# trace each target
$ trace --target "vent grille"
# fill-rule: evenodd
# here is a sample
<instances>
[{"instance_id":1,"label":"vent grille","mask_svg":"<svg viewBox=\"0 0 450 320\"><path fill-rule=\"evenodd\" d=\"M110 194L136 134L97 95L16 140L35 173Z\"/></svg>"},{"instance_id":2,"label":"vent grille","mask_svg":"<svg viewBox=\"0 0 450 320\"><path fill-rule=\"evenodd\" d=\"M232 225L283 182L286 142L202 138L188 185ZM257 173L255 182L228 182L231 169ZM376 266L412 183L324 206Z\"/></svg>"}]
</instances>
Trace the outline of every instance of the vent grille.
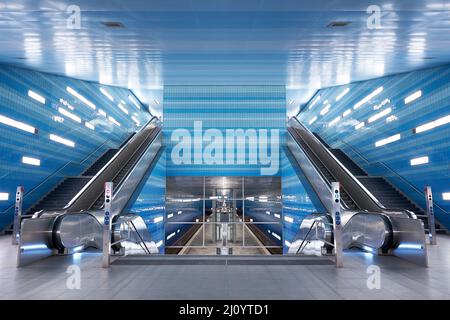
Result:
<instances>
[{"instance_id":1,"label":"vent grille","mask_svg":"<svg viewBox=\"0 0 450 320\"><path fill-rule=\"evenodd\" d=\"M329 23L327 27L333 28L334 27L343 27L347 26L352 22L346 21L333 21Z\"/></svg>"},{"instance_id":2,"label":"vent grille","mask_svg":"<svg viewBox=\"0 0 450 320\"><path fill-rule=\"evenodd\" d=\"M123 28L124 26L121 22L113 21L105 21L101 23L107 27L112 28Z\"/></svg>"}]
</instances>

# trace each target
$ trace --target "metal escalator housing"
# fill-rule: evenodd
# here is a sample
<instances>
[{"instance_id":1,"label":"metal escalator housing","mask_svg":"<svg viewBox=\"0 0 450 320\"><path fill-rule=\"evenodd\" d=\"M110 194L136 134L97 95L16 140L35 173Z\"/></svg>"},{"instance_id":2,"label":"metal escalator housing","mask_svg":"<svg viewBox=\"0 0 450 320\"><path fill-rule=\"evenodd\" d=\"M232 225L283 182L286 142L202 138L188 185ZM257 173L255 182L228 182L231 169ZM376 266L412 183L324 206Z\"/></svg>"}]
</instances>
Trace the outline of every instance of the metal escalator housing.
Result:
<instances>
[{"instance_id":1,"label":"metal escalator housing","mask_svg":"<svg viewBox=\"0 0 450 320\"><path fill-rule=\"evenodd\" d=\"M104 183L108 181L112 181L116 176L127 164L129 160L140 148L140 147L153 140L159 133L161 129L157 121L152 121L156 118L152 118L149 123L140 130L137 134L133 136L127 144L118 152L115 155L79 192L68 204L64 209L67 212L78 212L84 210L90 209L92 205L96 202L98 198L104 191Z\"/></svg>"},{"instance_id":2,"label":"metal escalator housing","mask_svg":"<svg viewBox=\"0 0 450 320\"><path fill-rule=\"evenodd\" d=\"M33 218L22 221L21 228L21 242L19 247L17 266L23 266L46 257L59 253L73 253L88 247L101 248L103 240L103 210L86 210L79 212L53 211L35 214ZM121 184L114 190L111 212L111 217L120 221L115 227L123 230L127 229L122 225L123 220L118 218L126 208L145 175L159 157L162 144L162 134L159 130L157 135L150 143L131 171L126 176ZM137 215L127 214L128 219L132 219L139 228L148 246L154 249L155 245L151 243L151 237L146 230L145 223L141 217ZM132 241L123 241L124 248L133 247ZM121 234L114 231L115 237L113 241L117 241L117 235Z\"/></svg>"},{"instance_id":3,"label":"metal escalator housing","mask_svg":"<svg viewBox=\"0 0 450 320\"><path fill-rule=\"evenodd\" d=\"M347 193L351 196L352 200L356 203L359 208L372 212L382 212L386 209L336 158L328 149L324 147L318 139L294 117L289 120L290 127L294 128L308 146L333 175L336 180L340 182Z\"/></svg>"},{"instance_id":4,"label":"metal escalator housing","mask_svg":"<svg viewBox=\"0 0 450 320\"><path fill-rule=\"evenodd\" d=\"M343 244L345 248L357 247L373 253L389 253L423 266L428 265L424 231L424 227L422 221L415 219L414 215L407 211L390 211L383 207L379 202L329 151L321 145L317 138L295 119L291 119L289 124L299 128L307 136L314 136L309 138L309 145L313 145L314 151L327 158L326 165L330 165L332 170L339 171L345 182L350 181L350 188L346 189L351 192L352 199L358 202L358 206L366 210L349 210L342 205ZM289 132L287 144L294 157L319 198L328 212L332 212L331 190L328 184L318 171L306 153L296 141L293 135ZM310 215L305 218L300 226L297 240L293 242L293 247L299 246L303 236L310 229L312 222L317 219L333 219L329 213ZM319 240L329 240L322 237L326 234L319 232Z\"/></svg>"}]
</instances>

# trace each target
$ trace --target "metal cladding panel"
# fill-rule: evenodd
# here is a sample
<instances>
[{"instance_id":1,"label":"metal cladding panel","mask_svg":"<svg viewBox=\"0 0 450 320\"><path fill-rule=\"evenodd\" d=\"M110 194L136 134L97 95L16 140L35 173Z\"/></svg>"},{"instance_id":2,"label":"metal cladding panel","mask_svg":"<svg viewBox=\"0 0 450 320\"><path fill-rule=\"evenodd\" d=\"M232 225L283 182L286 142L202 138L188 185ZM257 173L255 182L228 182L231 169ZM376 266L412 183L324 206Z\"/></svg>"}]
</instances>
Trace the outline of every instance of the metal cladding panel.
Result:
<instances>
[{"instance_id":1,"label":"metal cladding panel","mask_svg":"<svg viewBox=\"0 0 450 320\"><path fill-rule=\"evenodd\" d=\"M131 207L129 211L142 217L152 238L158 248L159 253L164 253L164 226L166 221L165 214L166 206L165 202L166 192L166 162L165 153L163 152L151 170L150 174L144 183L134 203Z\"/></svg>"},{"instance_id":2,"label":"metal cladding panel","mask_svg":"<svg viewBox=\"0 0 450 320\"><path fill-rule=\"evenodd\" d=\"M389 76L352 84L320 90L316 94L298 115L298 119L313 132L317 133L333 148L340 148L361 167L372 175L383 176L420 206L425 208L425 198L423 192L425 186L431 186L434 193L436 216L446 227L450 228L450 202L444 199L443 193L450 192L450 147L450 65ZM416 165L412 165L411 161L416 158L419 163L427 156L429 162Z\"/></svg>"},{"instance_id":3,"label":"metal cladding panel","mask_svg":"<svg viewBox=\"0 0 450 320\"><path fill-rule=\"evenodd\" d=\"M326 213L327 211L323 206L314 190L301 170L295 162L295 160L289 150L285 149L282 156L282 184L283 236L284 240L283 247L283 251L287 253L291 244L298 239L300 226L304 218L313 213Z\"/></svg>"},{"instance_id":4,"label":"metal cladding panel","mask_svg":"<svg viewBox=\"0 0 450 320\"><path fill-rule=\"evenodd\" d=\"M99 84L8 66L0 66L0 193L10 196L0 198L0 229L12 221L12 208L16 187L20 185L25 186L24 211L41 198L66 176L78 175L88 167L109 148L117 148L129 134L147 122L151 116L137 100L140 110L128 97L133 94L127 89L105 86ZM123 108L127 110L128 115L117 105L122 101ZM55 136L66 144L52 140ZM27 161L23 162L23 157L32 158ZM110 97L100 91L101 87ZM78 96L74 95L74 90Z\"/></svg>"}]
</instances>

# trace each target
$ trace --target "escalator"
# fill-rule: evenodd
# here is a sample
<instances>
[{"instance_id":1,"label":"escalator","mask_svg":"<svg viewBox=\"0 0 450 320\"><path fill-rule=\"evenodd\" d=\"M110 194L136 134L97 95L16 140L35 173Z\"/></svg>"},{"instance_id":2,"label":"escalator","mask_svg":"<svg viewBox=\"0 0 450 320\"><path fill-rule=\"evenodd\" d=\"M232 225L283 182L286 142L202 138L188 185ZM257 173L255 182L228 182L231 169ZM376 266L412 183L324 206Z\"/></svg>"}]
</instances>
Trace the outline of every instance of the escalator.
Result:
<instances>
[{"instance_id":1,"label":"escalator","mask_svg":"<svg viewBox=\"0 0 450 320\"><path fill-rule=\"evenodd\" d=\"M332 221L332 208L331 183L336 181L340 182L341 194L341 208L344 248L356 247L368 251L395 255L423 265L427 264L425 240L423 222L416 217L421 213L400 198L398 192L389 185L383 183L384 179L370 177L340 150L333 150L319 137L313 134L295 118L290 118L288 132L288 147L313 189L327 211L327 214L313 214L305 218L300 227L300 237L306 233L314 220ZM330 230L323 227L323 234L329 238ZM296 250L294 245L292 251Z\"/></svg>"},{"instance_id":2,"label":"escalator","mask_svg":"<svg viewBox=\"0 0 450 320\"><path fill-rule=\"evenodd\" d=\"M144 248L152 247L145 252L154 252L155 246L143 220L140 216L127 213L127 209L130 205L134 194L139 191L142 181L149 171L153 168L161 153L162 141L161 127L158 119L154 117L144 126L125 141L119 149L112 149L108 150L80 176L67 178L28 211L32 214L32 218L23 220L21 226L20 251L18 265L21 266L51 255L61 253L71 253L91 247L102 248L103 216L104 186L105 182L113 181L114 189L112 200L111 215L113 228L111 241L116 242L132 232L135 236L146 241L138 244ZM124 241L115 246L119 250L128 244ZM135 229L137 225L139 230L130 230L131 226Z\"/></svg>"}]
</instances>

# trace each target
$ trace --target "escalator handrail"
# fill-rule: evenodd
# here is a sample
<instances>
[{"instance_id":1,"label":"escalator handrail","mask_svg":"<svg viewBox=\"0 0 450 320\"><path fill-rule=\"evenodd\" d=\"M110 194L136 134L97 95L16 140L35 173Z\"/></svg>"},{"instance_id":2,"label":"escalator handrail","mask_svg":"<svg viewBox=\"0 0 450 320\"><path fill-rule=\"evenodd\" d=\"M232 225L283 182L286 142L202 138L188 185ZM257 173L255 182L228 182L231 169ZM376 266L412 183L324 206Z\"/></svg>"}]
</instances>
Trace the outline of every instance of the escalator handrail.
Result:
<instances>
[{"instance_id":1,"label":"escalator handrail","mask_svg":"<svg viewBox=\"0 0 450 320\"><path fill-rule=\"evenodd\" d=\"M330 199L332 195L332 192L331 185L323 175L323 173L319 170L318 170L316 166L306 151L304 151L300 144L293 135L288 128L288 133L292 139L297 145L303 153L304 154L307 161L309 162L308 165L315 169L315 171L325 187L326 186L327 190L328 188ZM299 162L293 153L290 151L298 166L301 168ZM328 205L321 200L321 196L319 198L325 208L331 209ZM347 206L341 200L341 207L346 210L348 210ZM320 192L317 189L316 192ZM314 186L312 188L316 189Z\"/></svg>"},{"instance_id":2,"label":"escalator handrail","mask_svg":"<svg viewBox=\"0 0 450 320\"><path fill-rule=\"evenodd\" d=\"M125 150L130 143L134 142L134 138L138 136L138 134L152 124L155 119L159 119L156 117L152 117L147 123L146 125L142 126L130 140L105 164L90 180L69 202L63 209L65 210L69 210L72 206L81 196L95 181L106 169L110 164L114 162L117 157Z\"/></svg>"},{"instance_id":3,"label":"escalator handrail","mask_svg":"<svg viewBox=\"0 0 450 320\"><path fill-rule=\"evenodd\" d=\"M386 210L386 209L376 197L354 176L328 149L324 147L320 141L313 135L311 131L302 124L295 116L290 119L294 119L312 138L315 142L325 150L329 156L333 159L349 178L355 182L358 186L373 202L379 209L383 211ZM308 145L309 147L309 144L305 141Z\"/></svg>"},{"instance_id":4,"label":"escalator handrail","mask_svg":"<svg viewBox=\"0 0 450 320\"><path fill-rule=\"evenodd\" d=\"M145 154L147 150L147 149L151 147L153 141L157 138L161 131L161 129L159 128L155 128L152 132L136 149L130 157L128 161L125 163L123 167L125 167L132 159L141 148L145 145L145 147L142 151L139 156L136 160L135 164L137 164L140 160ZM133 172L133 168L131 168L129 172L115 185L114 184L113 197L119 192L122 185L127 179L129 175ZM112 180L114 180L120 173L123 169L123 168L119 170ZM98 199L97 197L97 200L92 203L89 207L92 207ZM102 196L101 194L100 197Z\"/></svg>"}]
</instances>

